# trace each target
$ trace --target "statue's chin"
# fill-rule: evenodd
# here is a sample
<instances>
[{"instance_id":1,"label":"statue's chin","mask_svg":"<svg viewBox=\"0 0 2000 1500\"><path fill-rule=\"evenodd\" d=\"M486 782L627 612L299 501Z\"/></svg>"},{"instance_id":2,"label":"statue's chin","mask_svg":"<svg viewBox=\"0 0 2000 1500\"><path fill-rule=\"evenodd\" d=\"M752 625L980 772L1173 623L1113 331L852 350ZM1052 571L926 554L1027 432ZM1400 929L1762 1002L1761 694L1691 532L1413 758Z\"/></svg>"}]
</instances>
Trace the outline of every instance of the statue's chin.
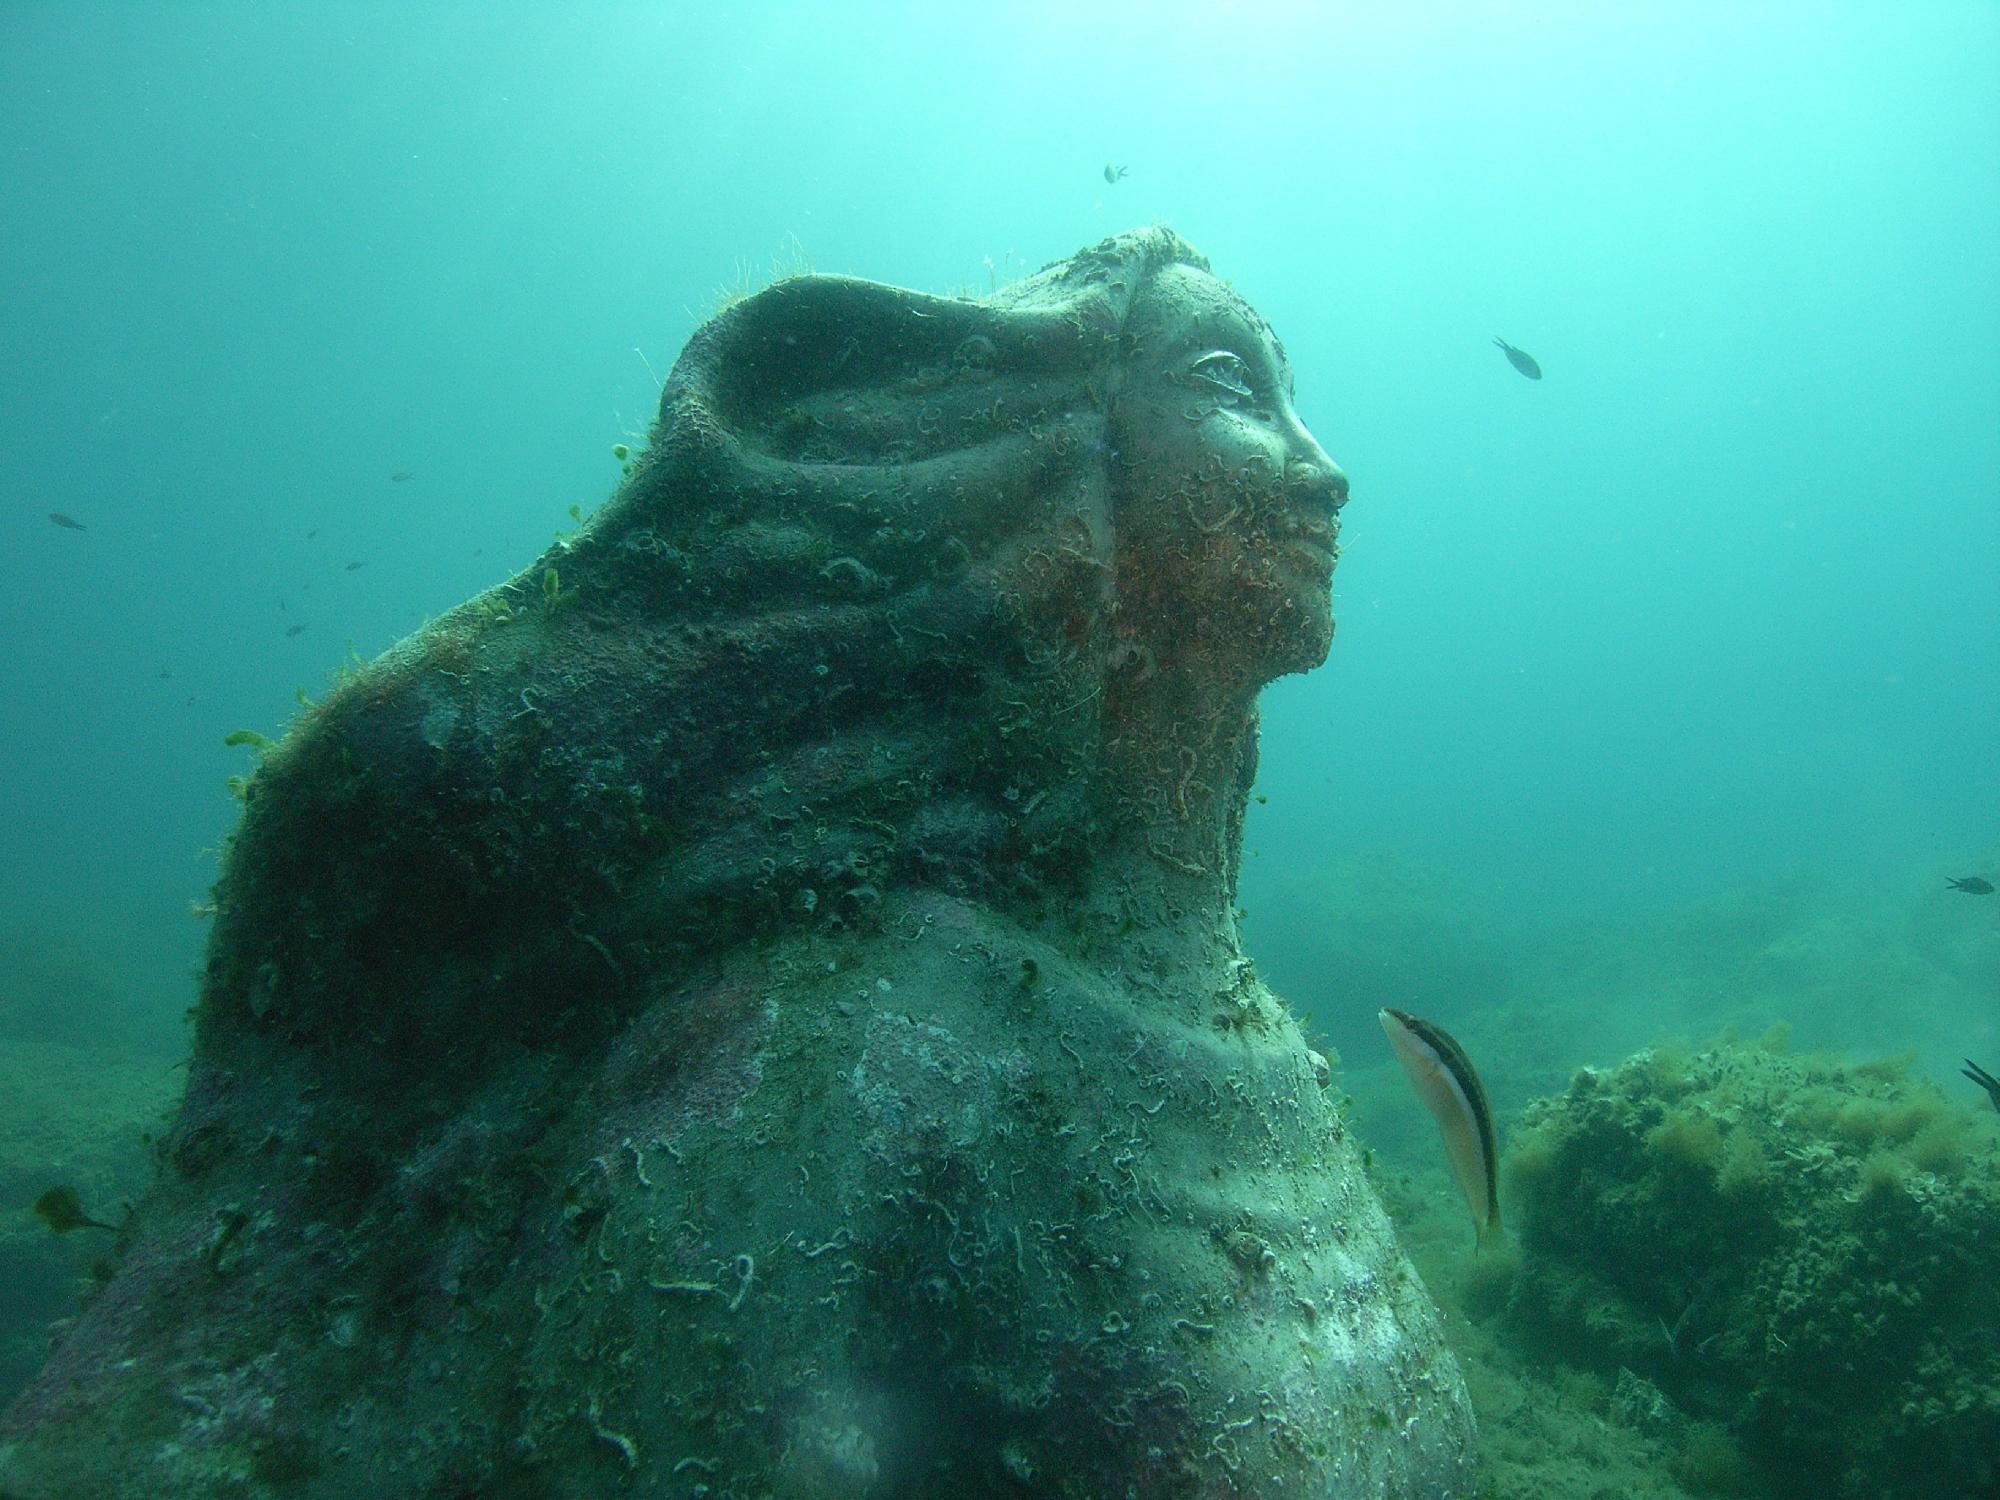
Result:
<instances>
[{"instance_id":1,"label":"statue's chin","mask_svg":"<svg viewBox=\"0 0 2000 1500\"><path fill-rule=\"evenodd\" d=\"M1293 638L1285 643L1271 661L1267 681L1287 675L1312 671L1323 665L1329 655L1333 630L1332 621L1328 618L1319 623L1318 628L1294 632Z\"/></svg>"},{"instance_id":2,"label":"statue's chin","mask_svg":"<svg viewBox=\"0 0 2000 1500\"><path fill-rule=\"evenodd\" d=\"M1312 671L1324 664L1329 654L1334 631L1330 594L1330 568L1318 572L1309 585L1291 593L1279 615L1262 634L1269 647L1263 680L1267 682L1281 676Z\"/></svg>"}]
</instances>

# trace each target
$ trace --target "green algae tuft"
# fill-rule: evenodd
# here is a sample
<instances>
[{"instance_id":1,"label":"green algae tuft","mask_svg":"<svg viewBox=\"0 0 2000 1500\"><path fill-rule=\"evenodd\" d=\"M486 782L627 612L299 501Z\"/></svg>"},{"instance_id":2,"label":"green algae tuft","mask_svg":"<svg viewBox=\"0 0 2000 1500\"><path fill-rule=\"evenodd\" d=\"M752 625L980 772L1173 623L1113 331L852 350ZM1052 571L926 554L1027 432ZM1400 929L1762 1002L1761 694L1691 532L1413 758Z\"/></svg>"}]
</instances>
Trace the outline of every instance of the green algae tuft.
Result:
<instances>
[{"instance_id":1,"label":"green algae tuft","mask_svg":"<svg viewBox=\"0 0 2000 1500\"><path fill-rule=\"evenodd\" d=\"M1649 1382L1681 1417L1676 1473L1707 1492L1877 1500L1956 1500L2000 1485L2000 1311L1989 1291L2000 1282L2000 1132L1898 1058L1859 1063L1727 1039L1698 1050L1657 1047L1616 1068L1589 1070L1564 1095L1534 1102L1513 1134L1508 1169L1523 1256L1500 1324L1511 1342L1609 1378L1626 1371Z\"/></svg>"}]
</instances>

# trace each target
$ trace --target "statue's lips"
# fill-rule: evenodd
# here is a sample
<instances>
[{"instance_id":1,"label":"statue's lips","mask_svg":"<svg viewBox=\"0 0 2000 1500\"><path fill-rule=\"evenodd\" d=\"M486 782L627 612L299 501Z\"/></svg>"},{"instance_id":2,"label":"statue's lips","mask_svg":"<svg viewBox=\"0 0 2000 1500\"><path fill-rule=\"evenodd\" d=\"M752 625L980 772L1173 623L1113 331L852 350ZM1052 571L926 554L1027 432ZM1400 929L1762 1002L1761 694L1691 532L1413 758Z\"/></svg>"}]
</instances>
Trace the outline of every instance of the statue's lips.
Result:
<instances>
[{"instance_id":1,"label":"statue's lips","mask_svg":"<svg viewBox=\"0 0 2000 1500\"><path fill-rule=\"evenodd\" d=\"M1343 485L1336 488L1295 490L1276 527L1280 540L1313 557L1316 564L1331 567L1337 556L1338 513L1346 498L1346 491Z\"/></svg>"},{"instance_id":2,"label":"statue's lips","mask_svg":"<svg viewBox=\"0 0 2000 1500\"><path fill-rule=\"evenodd\" d=\"M1282 529L1278 537L1280 543L1308 556L1318 565L1332 568L1337 554L1335 527L1296 521Z\"/></svg>"}]
</instances>

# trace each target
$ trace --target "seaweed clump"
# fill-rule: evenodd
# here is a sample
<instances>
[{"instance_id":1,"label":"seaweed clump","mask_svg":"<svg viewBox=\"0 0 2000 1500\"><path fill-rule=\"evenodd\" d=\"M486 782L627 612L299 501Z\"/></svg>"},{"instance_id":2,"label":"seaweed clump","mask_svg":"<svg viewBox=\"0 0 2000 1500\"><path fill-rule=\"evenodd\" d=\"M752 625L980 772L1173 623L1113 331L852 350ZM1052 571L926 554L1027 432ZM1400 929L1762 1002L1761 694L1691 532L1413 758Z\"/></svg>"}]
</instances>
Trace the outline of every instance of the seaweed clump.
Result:
<instances>
[{"instance_id":1,"label":"seaweed clump","mask_svg":"<svg viewBox=\"0 0 2000 1500\"><path fill-rule=\"evenodd\" d=\"M1724 1040L1696 1053L1660 1046L1609 1070L1580 1070L1565 1094L1531 1104L1507 1166L1524 1259L1506 1311L1507 1334L1581 1368L1646 1379L1711 1442L1733 1442L1756 1470L1759 1494L1910 1499L1995 1493L2000 1477L2000 1278L2000 1155L1991 1125L1912 1072L1906 1058L1850 1066L1827 1056L1787 1056L1773 1037L1756 1046Z\"/></svg>"}]
</instances>

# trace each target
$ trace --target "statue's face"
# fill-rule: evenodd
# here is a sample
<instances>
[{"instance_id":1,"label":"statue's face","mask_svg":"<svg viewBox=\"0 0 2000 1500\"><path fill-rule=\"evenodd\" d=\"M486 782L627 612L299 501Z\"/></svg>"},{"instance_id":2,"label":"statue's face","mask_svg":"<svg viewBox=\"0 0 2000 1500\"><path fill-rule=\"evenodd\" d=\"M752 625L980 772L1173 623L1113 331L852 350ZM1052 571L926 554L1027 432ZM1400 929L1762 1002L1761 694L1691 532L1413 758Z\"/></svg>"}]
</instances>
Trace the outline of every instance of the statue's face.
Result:
<instances>
[{"instance_id":1,"label":"statue's face","mask_svg":"<svg viewBox=\"0 0 2000 1500\"><path fill-rule=\"evenodd\" d=\"M1215 671L1255 687L1282 673L1311 669L1324 661L1333 631L1330 594L1339 509L1347 497L1347 479L1301 423L1291 404L1292 382L1284 352L1260 318L1216 279L1191 267L1174 266L1158 274L1136 301L1128 321L1124 380L1113 415L1121 613L1165 665L1194 651Z\"/></svg>"}]
</instances>

